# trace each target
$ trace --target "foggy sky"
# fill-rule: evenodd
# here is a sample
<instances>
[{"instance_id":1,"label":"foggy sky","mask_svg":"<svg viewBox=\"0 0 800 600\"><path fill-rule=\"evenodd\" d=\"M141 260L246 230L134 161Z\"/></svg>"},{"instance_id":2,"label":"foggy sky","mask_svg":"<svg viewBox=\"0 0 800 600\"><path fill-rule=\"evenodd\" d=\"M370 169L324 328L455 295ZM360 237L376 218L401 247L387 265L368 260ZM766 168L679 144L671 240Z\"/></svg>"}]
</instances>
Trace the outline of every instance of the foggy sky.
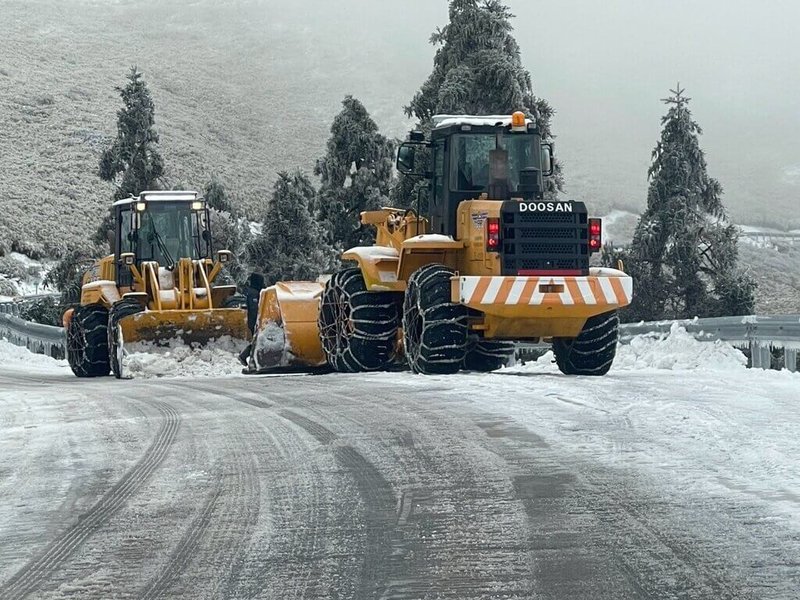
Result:
<instances>
[{"instance_id":1,"label":"foggy sky","mask_svg":"<svg viewBox=\"0 0 800 600\"><path fill-rule=\"evenodd\" d=\"M557 152L566 165L568 192L590 202L594 193L603 201L625 206L643 205L646 195L646 170L660 130L660 119L667 109L660 101L679 80L691 100L690 108L703 129L701 145L706 152L710 173L724 185L726 203L736 218L758 222L752 215L800 217L800 79L798 75L800 4L782 0L762 2L727 0L560 0L556 1L506 0L517 17L513 22L525 65L532 73L536 94L548 99L558 112L552 124L557 138ZM365 43L383 58L385 89L359 89L357 82L344 80L342 84L382 107L389 92L405 104L430 71L434 50L427 42L434 25L447 22L447 3L443 0L349 0L318 5L318 21L310 26L332 48ZM375 119L392 133L399 136L408 124L379 111ZM347 35L335 41L328 40L342 27Z\"/></svg>"}]
</instances>

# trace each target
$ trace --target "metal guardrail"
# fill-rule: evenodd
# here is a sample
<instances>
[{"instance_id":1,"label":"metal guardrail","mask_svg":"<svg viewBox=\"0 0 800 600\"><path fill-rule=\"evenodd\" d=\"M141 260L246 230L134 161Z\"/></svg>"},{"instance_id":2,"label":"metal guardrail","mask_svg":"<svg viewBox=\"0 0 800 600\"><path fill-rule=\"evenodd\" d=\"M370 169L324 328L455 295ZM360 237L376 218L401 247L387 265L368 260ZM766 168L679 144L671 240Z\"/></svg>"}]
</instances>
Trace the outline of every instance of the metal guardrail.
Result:
<instances>
[{"instance_id":1,"label":"metal guardrail","mask_svg":"<svg viewBox=\"0 0 800 600\"><path fill-rule=\"evenodd\" d=\"M749 351L753 368L771 369L773 361L772 349L783 349L783 363L785 368L793 372L797 371L798 350L800 352L800 315L787 315L783 316L740 316L671 321L645 322L620 325L620 343L629 343L632 338L642 335L667 335L675 322L683 327L698 340L705 341L722 340L741 349ZM534 356L550 346L539 344L519 344L522 353Z\"/></svg>"},{"instance_id":2,"label":"metal guardrail","mask_svg":"<svg viewBox=\"0 0 800 600\"><path fill-rule=\"evenodd\" d=\"M800 350L800 315L784 315L782 316L758 316L728 317L629 324L621 326L621 340L624 342L637 335L659 333L668 333L673 323L677 323L700 340L721 340L743 349L749 349L752 368L770 369L773 361L772 349L783 349L784 367L793 372L797 371L798 350Z\"/></svg>"},{"instance_id":3,"label":"metal guardrail","mask_svg":"<svg viewBox=\"0 0 800 600\"><path fill-rule=\"evenodd\" d=\"M620 343L629 343L633 337L641 335L667 335L676 322L699 340L704 341L722 340L750 352L752 367L767 369L772 367L772 349L783 349L784 367L793 372L797 370L797 361L800 348L800 315L779 316L743 316L671 321L647 322L625 324L620 327ZM26 347L33 352L47 355L57 358L64 358L66 353L64 332L62 328L28 322L16 317L14 312L19 310L19 302L0 303L0 337L5 337L12 343ZM523 354L535 355L548 348L547 344L521 344L517 346Z\"/></svg>"},{"instance_id":4,"label":"metal guardrail","mask_svg":"<svg viewBox=\"0 0 800 600\"><path fill-rule=\"evenodd\" d=\"M66 346L63 328L44 325L23 320L11 314L0 313L0 338L6 338L10 343L28 348L31 352L50 356L57 359L64 359L66 355Z\"/></svg>"}]
</instances>

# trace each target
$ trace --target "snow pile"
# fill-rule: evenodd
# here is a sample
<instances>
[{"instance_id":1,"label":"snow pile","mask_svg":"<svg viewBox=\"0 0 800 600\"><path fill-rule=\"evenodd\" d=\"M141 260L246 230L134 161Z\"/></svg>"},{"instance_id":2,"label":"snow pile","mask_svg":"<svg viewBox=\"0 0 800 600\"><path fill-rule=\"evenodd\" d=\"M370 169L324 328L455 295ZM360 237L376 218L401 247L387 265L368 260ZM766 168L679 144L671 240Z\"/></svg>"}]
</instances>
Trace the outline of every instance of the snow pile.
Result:
<instances>
[{"instance_id":1,"label":"snow pile","mask_svg":"<svg viewBox=\"0 0 800 600\"><path fill-rule=\"evenodd\" d=\"M57 360L47 356L30 352L27 348L18 346L9 342L4 338L0 338L0 363L3 367L10 366L23 366L27 370L51 370L62 372L62 368L68 367L67 361Z\"/></svg>"},{"instance_id":2,"label":"snow pile","mask_svg":"<svg viewBox=\"0 0 800 600\"><path fill-rule=\"evenodd\" d=\"M613 369L619 370L638 370L648 368L674 370L737 370L746 368L747 359L744 354L729 344L719 341L698 341L682 327L675 322L666 336L644 335L633 338L629 344L619 346Z\"/></svg>"},{"instance_id":3,"label":"snow pile","mask_svg":"<svg viewBox=\"0 0 800 600\"><path fill-rule=\"evenodd\" d=\"M684 371L707 370L737 370L746 368L747 358L740 351L727 343L719 341L698 341L681 326L675 322L667 335L649 334L634 337L629 344L619 344L612 371L625 371L650 369ZM552 351L548 351L536 361L520 367L523 371L558 372Z\"/></svg>"},{"instance_id":4,"label":"snow pile","mask_svg":"<svg viewBox=\"0 0 800 600\"><path fill-rule=\"evenodd\" d=\"M125 376L137 378L182 377L221 377L241 374L242 366L238 359L238 354L245 348L245 342L226 336L196 349L178 339L171 340L167 346L160 346L150 342L138 342L125 345L125 356L123 360L123 371Z\"/></svg>"}]
</instances>

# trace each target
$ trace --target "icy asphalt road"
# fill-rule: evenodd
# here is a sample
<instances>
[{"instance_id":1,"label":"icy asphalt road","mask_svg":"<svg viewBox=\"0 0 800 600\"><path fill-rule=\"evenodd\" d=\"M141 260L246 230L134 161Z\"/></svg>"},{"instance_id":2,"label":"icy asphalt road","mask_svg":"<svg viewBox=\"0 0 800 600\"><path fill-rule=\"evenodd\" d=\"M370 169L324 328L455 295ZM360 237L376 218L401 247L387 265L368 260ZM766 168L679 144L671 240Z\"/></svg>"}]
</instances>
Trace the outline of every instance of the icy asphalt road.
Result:
<instances>
[{"instance_id":1,"label":"icy asphalt road","mask_svg":"<svg viewBox=\"0 0 800 600\"><path fill-rule=\"evenodd\" d=\"M569 378L541 372L427 378L406 373L179 380L76 380L69 373L0 368L0 599L24 598L540 598L545 599L710 598L799 598L800 587L800 379L781 373L626 371L600 379Z\"/></svg>"}]
</instances>

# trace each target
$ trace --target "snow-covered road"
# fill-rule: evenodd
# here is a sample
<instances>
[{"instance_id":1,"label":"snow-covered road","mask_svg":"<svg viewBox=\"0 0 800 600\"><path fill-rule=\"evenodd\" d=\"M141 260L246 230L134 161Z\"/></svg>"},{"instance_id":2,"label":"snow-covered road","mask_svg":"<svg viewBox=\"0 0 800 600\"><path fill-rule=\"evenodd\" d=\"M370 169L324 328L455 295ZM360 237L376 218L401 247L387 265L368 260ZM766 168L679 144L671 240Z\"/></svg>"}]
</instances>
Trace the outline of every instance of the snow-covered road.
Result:
<instances>
[{"instance_id":1,"label":"snow-covered road","mask_svg":"<svg viewBox=\"0 0 800 600\"><path fill-rule=\"evenodd\" d=\"M709 369L695 368L685 351L682 359L644 343L622 354L619 369L600 379L562 377L542 363L491 374L426 377L407 373L190 379L76 380L67 369L43 360L0 366L0 598L546 598L560 599L691 598L798 598L800 587L800 375L746 370L718 347Z\"/></svg>"}]
</instances>

